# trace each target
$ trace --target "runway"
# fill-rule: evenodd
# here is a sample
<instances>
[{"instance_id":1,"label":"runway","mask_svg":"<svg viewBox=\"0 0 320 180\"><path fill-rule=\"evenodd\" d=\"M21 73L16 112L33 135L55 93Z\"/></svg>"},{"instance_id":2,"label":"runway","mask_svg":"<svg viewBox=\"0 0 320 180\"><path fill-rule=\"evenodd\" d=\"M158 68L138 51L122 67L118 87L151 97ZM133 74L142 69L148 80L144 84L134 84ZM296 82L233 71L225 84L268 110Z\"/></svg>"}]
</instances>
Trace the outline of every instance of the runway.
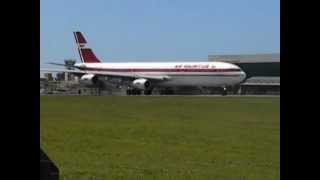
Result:
<instances>
[{"instance_id":1,"label":"runway","mask_svg":"<svg viewBox=\"0 0 320 180\"><path fill-rule=\"evenodd\" d=\"M118 95L87 95L69 94L40 94L40 96L129 96L127 97L133 96L137 97L135 96L154 97L203 97L222 98L231 97L229 98L247 97L256 97L274 98L280 98L280 95L228 95L224 96L220 95L142 95L144 94L138 95L125 95L127 94L122 95L116 94Z\"/></svg>"},{"instance_id":2,"label":"runway","mask_svg":"<svg viewBox=\"0 0 320 180\"><path fill-rule=\"evenodd\" d=\"M257 97L274 98L280 98L280 95L228 95L224 96L220 95L108 95L111 96L142 96L159 97L180 97L178 96L185 97L210 97L215 98L224 97L222 98L231 97Z\"/></svg>"}]
</instances>

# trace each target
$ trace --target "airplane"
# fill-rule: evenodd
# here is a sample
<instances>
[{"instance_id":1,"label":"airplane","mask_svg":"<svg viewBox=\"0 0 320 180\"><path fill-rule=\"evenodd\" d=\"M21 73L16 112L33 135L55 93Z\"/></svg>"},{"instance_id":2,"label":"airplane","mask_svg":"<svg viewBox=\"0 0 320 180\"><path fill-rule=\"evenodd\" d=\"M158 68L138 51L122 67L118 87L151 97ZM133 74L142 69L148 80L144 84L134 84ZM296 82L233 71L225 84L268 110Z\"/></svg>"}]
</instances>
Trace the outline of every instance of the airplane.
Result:
<instances>
[{"instance_id":1,"label":"airplane","mask_svg":"<svg viewBox=\"0 0 320 180\"><path fill-rule=\"evenodd\" d=\"M104 85L106 81L117 84L122 87L123 85L127 86L127 95L138 94L144 93L146 95L150 95L155 87L164 88L168 88L186 86L211 87L222 87L224 96L226 93L226 87L229 86L237 85L244 81L246 77L246 73L238 66L230 63L222 62L132 62L110 63L102 62L87 45L87 42L81 32L77 31L78 32L73 32L81 62L71 65L55 63L51 63L49 64L65 66L67 69L61 71L65 72L72 73L80 77L79 82L86 85L94 85L99 86Z\"/></svg>"}]
</instances>

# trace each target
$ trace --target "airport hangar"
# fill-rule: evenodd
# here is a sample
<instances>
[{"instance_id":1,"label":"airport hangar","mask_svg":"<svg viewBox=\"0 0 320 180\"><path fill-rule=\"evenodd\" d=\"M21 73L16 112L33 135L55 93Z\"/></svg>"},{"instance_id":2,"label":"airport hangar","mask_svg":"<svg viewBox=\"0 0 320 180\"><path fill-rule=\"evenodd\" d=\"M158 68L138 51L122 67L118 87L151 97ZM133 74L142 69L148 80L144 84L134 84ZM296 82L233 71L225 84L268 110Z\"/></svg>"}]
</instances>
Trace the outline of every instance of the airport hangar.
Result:
<instances>
[{"instance_id":1,"label":"airport hangar","mask_svg":"<svg viewBox=\"0 0 320 180\"><path fill-rule=\"evenodd\" d=\"M242 70L246 72L247 77L246 81L242 83L239 87L234 87L228 88L235 94L275 94L280 95L280 53L271 53L267 54L253 54L231 55L208 55L208 61L218 61L229 62L238 65Z\"/></svg>"},{"instance_id":2,"label":"airport hangar","mask_svg":"<svg viewBox=\"0 0 320 180\"><path fill-rule=\"evenodd\" d=\"M280 95L280 53L273 53L271 54L253 54L231 55L208 55L208 61L220 61L234 63L243 69L247 75L246 81L235 87L227 87L228 91L228 94L265 94ZM46 73L41 75L40 80L40 94L63 94L98 95L125 95L125 88L120 89L113 85L109 84L108 88L103 90L95 88L91 88L83 86L78 83L76 78L69 74L58 73L56 78L53 78L52 73ZM158 90L153 93L156 94L188 94L192 95L197 94L221 94L221 88L200 87L181 87L169 90ZM75 60L65 60L65 64L75 63Z\"/></svg>"}]
</instances>

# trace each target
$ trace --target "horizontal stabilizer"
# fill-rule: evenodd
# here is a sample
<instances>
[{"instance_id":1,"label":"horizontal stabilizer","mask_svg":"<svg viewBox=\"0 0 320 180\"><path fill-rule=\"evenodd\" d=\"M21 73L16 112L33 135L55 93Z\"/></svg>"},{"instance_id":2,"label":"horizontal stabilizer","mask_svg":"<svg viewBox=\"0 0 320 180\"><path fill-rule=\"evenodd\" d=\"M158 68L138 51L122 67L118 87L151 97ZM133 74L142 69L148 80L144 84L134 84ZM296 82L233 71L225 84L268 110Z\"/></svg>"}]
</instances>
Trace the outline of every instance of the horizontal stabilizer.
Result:
<instances>
[{"instance_id":1,"label":"horizontal stabilizer","mask_svg":"<svg viewBox=\"0 0 320 180\"><path fill-rule=\"evenodd\" d=\"M76 66L72 65L65 64L59 63L47 63L53 65L54 65L67 67L71 67L76 68Z\"/></svg>"}]
</instances>

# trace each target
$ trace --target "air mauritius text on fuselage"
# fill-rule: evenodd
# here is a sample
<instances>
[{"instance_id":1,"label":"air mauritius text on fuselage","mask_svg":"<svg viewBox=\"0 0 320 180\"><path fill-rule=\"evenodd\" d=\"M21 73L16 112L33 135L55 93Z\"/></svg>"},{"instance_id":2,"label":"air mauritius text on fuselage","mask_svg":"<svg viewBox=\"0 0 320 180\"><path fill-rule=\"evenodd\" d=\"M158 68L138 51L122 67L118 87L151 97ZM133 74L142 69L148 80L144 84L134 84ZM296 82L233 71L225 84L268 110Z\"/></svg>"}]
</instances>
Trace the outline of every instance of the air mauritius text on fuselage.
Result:
<instances>
[{"instance_id":1,"label":"air mauritius text on fuselage","mask_svg":"<svg viewBox=\"0 0 320 180\"><path fill-rule=\"evenodd\" d=\"M180 69L180 68L191 69L204 69L215 68L214 64L213 66L212 64L211 66L207 64L207 65L200 64L188 65L178 64L180 65L175 65L175 68Z\"/></svg>"}]
</instances>

